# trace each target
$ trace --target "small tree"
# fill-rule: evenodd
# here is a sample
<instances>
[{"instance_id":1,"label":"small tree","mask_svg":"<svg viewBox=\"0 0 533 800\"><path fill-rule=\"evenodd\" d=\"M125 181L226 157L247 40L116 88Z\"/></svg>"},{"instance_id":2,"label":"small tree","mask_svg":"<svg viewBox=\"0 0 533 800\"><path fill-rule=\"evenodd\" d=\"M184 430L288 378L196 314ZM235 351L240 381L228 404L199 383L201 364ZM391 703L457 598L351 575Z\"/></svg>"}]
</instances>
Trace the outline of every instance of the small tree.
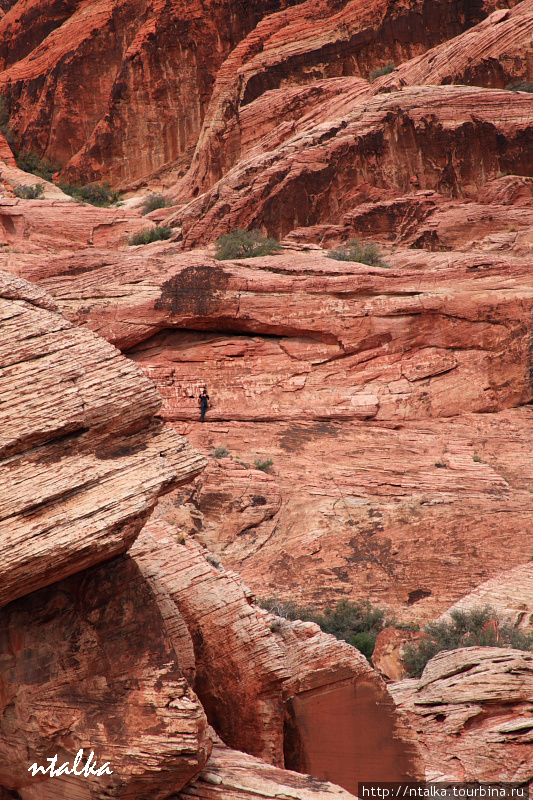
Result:
<instances>
[{"instance_id":1,"label":"small tree","mask_svg":"<svg viewBox=\"0 0 533 800\"><path fill-rule=\"evenodd\" d=\"M221 236L215 241L215 258L218 260L227 260L241 258L248 258L276 254L282 249L281 246L275 239L262 236L259 230L249 231L237 228L228 233Z\"/></svg>"},{"instance_id":2,"label":"small tree","mask_svg":"<svg viewBox=\"0 0 533 800\"><path fill-rule=\"evenodd\" d=\"M40 199L43 197L44 191L42 184L37 184L33 185L27 185L19 186L14 189L14 193L16 197L29 200L34 199Z\"/></svg>"},{"instance_id":3,"label":"small tree","mask_svg":"<svg viewBox=\"0 0 533 800\"><path fill-rule=\"evenodd\" d=\"M140 233L134 234L129 238L128 243L130 246L141 245L145 245L157 241L169 239L172 233L172 228L163 226L156 226L155 228L142 231Z\"/></svg>"},{"instance_id":4,"label":"small tree","mask_svg":"<svg viewBox=\"0 0 533 800\"><path fill-rule=\"evenodd\" d=\"M384 75L389 74L395 69L395 63L391 61L382 66L371 71L369 77L370 82L374 81L378 78Z\"/></svg>"},{"instance_id":5,"label":"small tree","mask_svg":"<svg viewBox=\"0 0 533 800\"><path fill-rule=\"evenodd\" d=\"M158 209L167 207L169 204L165 197L160 193L152 193L147 196L143 201L141 205L142 210L142 214L145 215L153 211Z\"/></svg>"}]
</instances>

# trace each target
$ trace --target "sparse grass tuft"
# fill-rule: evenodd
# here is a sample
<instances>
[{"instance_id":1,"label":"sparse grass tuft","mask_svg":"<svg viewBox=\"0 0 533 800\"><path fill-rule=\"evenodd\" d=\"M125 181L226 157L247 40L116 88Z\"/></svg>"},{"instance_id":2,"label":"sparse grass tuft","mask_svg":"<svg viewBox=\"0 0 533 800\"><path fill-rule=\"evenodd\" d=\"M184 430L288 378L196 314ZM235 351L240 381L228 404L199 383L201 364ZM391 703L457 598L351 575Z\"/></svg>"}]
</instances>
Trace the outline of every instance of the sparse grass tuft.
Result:
<instances>
[{"instance_id":1,"label":"sparse grass tuft","mask_svg":"<svg viewBox=\"0 0 533 800\"><path fill-rule=\"evenodd\" d=\"M254 465L256 469L265 472L269 472L273 464L273 460L269 459L263 460L257 457L254 461Z\"/></svg>"},{"instance_id":2,"label":"sparse grass tuft","mask_svg":"<svg viewBox=\"0 0 533 800\"><path fill-rule=\"evenodd\" d=\"M220 459L228 456L229 454L229 450L224 446L217 446L214 451L213 454L215 458Z\"/></svg>"},{"instance_id":3,"label":"sparse grass tuft","mask_svg":"<svg viewBox=\"0 0 533 800\"><path fill-rule=\"evenodd\" d=\"M337 249L331 250L325 255L329 258L341 261L352 261L362 263L371 266L386 268L391 266L382 260L379 246L374 242L365 243L355 239L351 239L343 246Z\"/></svg>"},{"instance_id":4,"label":"sparse grass tuft","mask_svg":"<svg viewBox=\"0 0 533 800\"><path fill-rule=\"evenodd\" d=\"M118 191L111 189L108 183L105 182L101 184L93 183L82 185L66 183L59 184L59 188L64 192L79 201L88 203L98 207L107 207L112 204L117 203L120 199L120 194Z\"/></svg>"},{"instance_id":5,"label":"sparse grass tuft","mask_svg":"<svg viewBox=\"0 0 533 800\"><path fill-rule=\"evenodd\" d=\"M154 242L169 239L172 233L172 228L163 226L156 226L155 228L146 230L136 234L134 234L129 238L128 243L130 246L141 245L145 245Z\"/></svg>"},{"instance_id":6,"label":"sparse grass tuft","mask_svg":"<svg viewBox=\"0 0 533 800\"><path fill-rule=\"evenodd\" d=\"M248 258L260 256L272 255L277 253L282 249L280 244L275 239L265 237L257 230L252 231L236 228L229 233L221 236L215 241L215 258L218 260L227 260L241 258Z\"/></svg>"}]
</instances>

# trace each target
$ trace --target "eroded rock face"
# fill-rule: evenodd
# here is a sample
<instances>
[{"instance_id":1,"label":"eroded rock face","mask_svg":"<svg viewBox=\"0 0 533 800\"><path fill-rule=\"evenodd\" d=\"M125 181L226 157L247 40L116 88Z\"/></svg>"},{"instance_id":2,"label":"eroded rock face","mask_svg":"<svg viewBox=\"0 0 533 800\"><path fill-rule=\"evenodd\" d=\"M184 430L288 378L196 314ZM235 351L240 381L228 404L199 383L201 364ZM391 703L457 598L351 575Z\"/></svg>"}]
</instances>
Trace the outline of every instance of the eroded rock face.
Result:
<instances>
[{"instance_id":1,"label":"eroded rock face","mask_svg":"<svg viewBox=\"0 0 533 800\"><path fill-rule=\"evenodd\" d=\"M204 767L212 746L202 706L182 675L182 664L171 647L152 590L131 558L120 556L11 603L0 610L0 681L2 714L0 724L0 784L19 792L23 800L67 799L94 800L103 796L122 799L149 796L158 800L181 788ZM85 754L78 771L82 770L92 750L99 768L108 761L112 775L88 778L64 774L59 777L32 776L28 769L34 763L47 769L57 753L56 769L68 761L71 769L80 748Z\"/></svg>"},{"instance_id":2,"label":"eroded rock face","mask_svg":"<svg viewBox=\"0 0 533 800\"><path fill-rule=\"evenodd\" d=\"M183 155L196 142L216 71L234 45L254 27L261 17L291 3L274 1L246 3L232 0L223 3L195 4L175 0L168 5L125 0L115 5L104 0L88 5L76 0L66 3L47 3L44 13L42 0L26 0L10 10L0 21L0 56L4 70L0 81L2 92L8 96L13 125L27 150L34 150L60 163L71 180L108 178L127 181L148 173Z\"/></svg>"},{"instance_id":3,"label":"eroded rock face","mask_svg":"<svg viewBox=\"0 0 533 800\"><path fill-rule=\"evenodd\" d=\"M206 461L190 447L187 441L153 418L161 403L151 383L118 351L93 334L71 325L66 319L51 310L54 301L26 282L2 274L0 289L0 311L3 325L0 355L2 393L0 449L0 517L2 521L0 572L1 576L0 605L120 553L129 547L153 508L159 495L199 474Z\"/></svg>"},{"instance_id":4,"label":"eroded rock face","mask_svg":"<svg viewBox=\"0 0 533 800\"><path fill-rule=\"evenodd\" d=\"M297 227L340 222L344 214L356 206L363 186L368 185L398 195L406 194L413 188L437 191L448 197L461 197L484 183L488 174L507 173L529 176L530 166L523 157L532 133L530 123L533 101L528 95L467 87L406 87L403 91L377 96L333 119L326 117L286 140L277 148L250 159L244 158L213 187L173 216L175 223L183 226L185 246L192 247L211 241L234 227L262 227L279 238Z\"/></svg>"},{"instance_id":5,"label":"eroded rock face","mask_svg":"<svg viewBox=\"0 0 533 800\"><path fill-rule=\"evenodd\" d=\"M354 793L359 780L376 780L385 774L391 781L421 774L421 766L416 745L409 728L398 714L385 688L362 655L355 649L324 634L313 624L280 620L252 605L252 596L236 574L210 564L195 541L181 535L181 545L172 527L161 521L150 521L130 552L147 578L160 581L185 619L194 643L197 670L196 689L210 721L226 743L262 757L270 763L310 773L317 778L328 778Z\"/></svg>"},{"instance_id":6,"label":"eroded rock face","mask_svg":"<svg viewBox=\"0 0 533 800\"><path fill-rule=\"evenodd\" d=\"M429 778L472 782L512 781L520 784L528 784L533 778L532 694L533 672L533 654L510 649L473 647L439 653L428 663L420 680L410 679L388 686L397 704L407 713L422 745Z\"/></svg>"}]
</instances>

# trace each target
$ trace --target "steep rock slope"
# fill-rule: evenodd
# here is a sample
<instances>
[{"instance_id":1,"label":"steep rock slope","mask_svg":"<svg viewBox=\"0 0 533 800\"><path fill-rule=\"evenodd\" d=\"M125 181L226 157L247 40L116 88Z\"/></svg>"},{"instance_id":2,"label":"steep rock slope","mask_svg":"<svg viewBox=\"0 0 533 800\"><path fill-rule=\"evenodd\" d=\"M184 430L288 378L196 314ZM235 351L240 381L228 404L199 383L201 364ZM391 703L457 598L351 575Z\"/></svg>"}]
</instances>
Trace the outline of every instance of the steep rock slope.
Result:
<instances>
[{"instance_id":1,"label":"steep rock slope","mask_svg":"<svg viewBox=\"0 0 533 800\"><path fill-rule=\"evenodd\" d=\"M104 175L115 181L141 176L184 154L196 140L216 71L233 46L256 25L261 16L287 5L285 1L263 0L245 4L239 0L191 4L178 0L166 4L155 0L147 4L132 0L88 2L43 3L38 0L20 0L0 21L0 39L4 70L0 77L0 90L8 96L12 123L24 147L60 162L63 167L81 150L68 172L70 177L99 178Z\"/></svg>"},{"instance_id":2,"label":"steep rock slope","mask_svg":"<svg viewBox=\"0 0 533 800\"><path fill-rule=\"evenodd\" d=\"M466 648L438 654L428 663L420 680L414 679L391 684L389 688L400 707L407 712L419 736L425 755L429 776L438 779L473 782L514 782L528 785L533 778L533 685L533 653L496 648Z\"/></svg>"},{"instance_id":3,"label":"steep rock slope","mask_svg":"<svg viewBox=\"0 0 533 800\"><path fill-rule=\"evenodd\" d=\"M284 53L285 69L297 82L313 80L320 75L367 74L369 68L387 57L400 59L418 54L480 21L487 14L484 1L435 4L426 0L409 0L398 5L388 0L375 0L370 7L359 0L313 0L299 5L292 0L257 0L250 4L237 0L190 4L177 0L145 4L132 0L111 4L105 0L94 3L72 0L66 3L19 0L0 20L0 58L4 71L0 76L0 91L8 97L12 123L24 147L60 162L69 178L89 180L107 177L114 181L132 181L170 164L176 177L184 172L194 148L219 69L239 41L254 31L254 38L243 48L247 59L253 59L259 47L265 50L265 60L248 66L247 98L280 84L280 60L270 52ZM294 12L285 18L282 11L295 4ZM221 115L209 113L209 121ZM302 43L295 47L294 36Z\"/></svg>"},{"instance_id":4,"label":"steep rock slope","mask_svg":"<svg viewBox=\"0 0 533 800\"><path fill-rule=\"evenodd\" d=\"M406 194L414 188L437 191L447 197L463 197L477 191L486 180L500 172L529 176L531 169L527 156L533 131L531 124L533 101L529 95L467 87L406 87L402 92L376 96L333 119L323 119L298 132L275 149L239 162L211 189L171 217L175 224L183 226L185 247L193 247L211 241L234 227L262 227L279 238L298 227L340 222L344 214L361 203L361 190L369 186L384 193L385 198Z\"/></svg>"},{"instance_id":5,"label":"steep rock slope","mask_svg":"<svg viewBox=\"0 0 533 800\"><path fill-rule=\"evenodd\" d=\"M210 188L235 161L240 149L238 144L239 128L245 125L246 106L269 90L304 84L314 84L321 79L352 75L367 78L371 70L389 61L399 62L408 59L441 41L457 36L461 30L479 21L485 14L484 3L448 2L436 4L422 0L397 3L386 0L339 2L335 0L308 0L295 8L272 15L261 22L252 33L237 46L219 70L189 174L180 190L181 197Z\"/></svg>"},{"instance_id":6,"label":"steep rock slope","mask_svg":"<svg viewBox=\"0 0 533 800\"><path fill-rule=\"evenodd\" d=\"M190 630L196 655L197 678L195 686L210 721L227 744L263 757L271 763L310 773L317 778L328 778L352 792L356 792L358 780L400 780L419 775L422 768L411 732L395 708L384 686L361 654L346 644L322 633L316 624L281 621L252 606L252 596L237 575L207 562L198 544L182 535L179 543L174 529L164 522L153 521L146 526L131 552L145 575L162 586L179 609Z\"/></svg>"},{"instance_id":7,"label":"steep rock slope","mask_svg":"<svg viewBox=\"0 0 533 800\"><path fill-rule=\"evenodd\" d=\"M2 272L0 298L3 337L0 352L2 403L0 407L0 517L2 521L0 605L127 550L155 505L158 496L175 485L191 480L204 467L205 459L190 447L187 441L153 418L161 403L150 381L115 349L95 335L74 326L53 310L53 301L28 284Z\"/></svg>"}]
</instances>

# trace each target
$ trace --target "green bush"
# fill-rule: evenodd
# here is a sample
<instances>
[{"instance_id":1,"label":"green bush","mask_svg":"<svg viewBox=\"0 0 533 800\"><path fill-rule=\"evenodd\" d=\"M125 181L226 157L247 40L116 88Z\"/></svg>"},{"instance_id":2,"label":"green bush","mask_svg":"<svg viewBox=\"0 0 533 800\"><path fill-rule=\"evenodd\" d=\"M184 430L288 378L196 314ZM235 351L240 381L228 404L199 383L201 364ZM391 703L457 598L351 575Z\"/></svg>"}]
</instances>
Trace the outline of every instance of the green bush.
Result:
<instances>
[{"instance_id":1,"label":"green bush","mask_svg":"<svg viewBox=\"0 0 533 800\"><path fill-rule=\"evenodd\" d=\"M142 231L140 233L134 234L129 238L128 243L130 246L141 245L145 245L154 242L169 239L172 233L172 228L163 226L156 226L155 228Z\"/></svg>"},{"instance_id":2,"label":"green bush","mask_svg":"<svg viewBox=\"0 0 533 800\"><path fill-rule=\"evenodd\" d=\"M45 180L50 181L53 175L60 170L60 164L53 163L46 158L40 156L34 151L23 150L15 154L15 158L18 168L24 171L35 175Z\"/></svg>"},{"instance_id":3,"label":"green bush","mask_svg":"<svg viewBox=\"0 0 533 800\"><path fill-rule=\"evenodd\" d=\"M145 215L153 211L158 209L167 207L169 204L165 197L161 194L152 193L147 196L142 202L141 207L143 209L142 214Z\"/></svg>"},{"instance_id":4,"label":"green bush","mask_svg":"<svg viewBox=\"0 0 533 800\"><path fill-rule=\"evenodd\" d=\"M371 71L369 75L370 82L374 81L378 78L384 75L390 74L395 68L395 62L390 61L382 66Z\"/></svg>"},{"instance_id":5,"label":"green bush","mask_svg":"<svg viewBox=\"0 0 533 800\"><path fill-rule=\"evenodd\" d=\"M533 93L533 83L526 80L515 80L507 85L505 88L506 90L515 91L520 91L524 92Z\"/></svg>"},{"instance_id":6,"label":"green bush","mask_svg":"<svg viewBox=\"0 0 533 800\"><path fill-rule=\"evenodd\" d=\"M25 185L14 188L14 193L16 197L29 200L34 199L39 199L43 197L44 191L42 184L37 184L33 185Z\"/></svg>"},{"instance_id":7,"label":"green bush","mask_svg":"<svg viewBox=\"0 0 533 800\"><path fill-rule=\"evenodd\" d=\"M403 654L403 662L410 677L420 677L428 661L441 651L450 650L471 646L492 647L510 647L521 650L533 650L533 634L526 635L498 619L496 612L491 607L487 607L463 611L456 610L451 612L451 621L430 623L423 629L429 636L407 646Z\"/></svg>"},{"instance_id":8,"label":"green bush","mask_svg":"<svg viewBox=\"0 0 533 800\"><path fill-rule=\"evenodd\" d=\"M65 193L78 200L99 207L106 207L120 200L120 194L118 191L111 189L108 183L105 182L101 184L95 183L91 183L84 185L65 183L59 184L59 188Z\"/></svg>"},{"instance_id":9,"label":"green bush","mask_svg":"<svg viewBox=\"0 0 533 800\"><path fill-rule=\"evenodd\" d=\"M248 258L275 254L281 250L281 246L275 239L271 238L263 237L259 230L247 231L243 229L236 228L229 233L223 235L216 240L215 245L215 258L219 260L225 260L241 258Z\"/></svg>"},{"instance_id":10,"label":"green bush","mask_svg":"<svg viewBox=\"0 0 533 800\"><path fill-rule=\"evenodd\" d=\"M268 472L273 465L273 460L269 459L263 460L257 457L254 461L254 465L256 469L264 472Z\"/></svg>"},{"instance_id":11,"label":"green bush","mask_svg":"<svg viewBox=\"0 0 533 800\"><path fill-rule=\"evenodd\" d=\"M356 239L350 239L345 245L340 248L332 250L326 253L327 257L341 261L353 261L376 267L389 268L391 266L381 259L381 253L378 245L374 242L364 243Z\"/></svg>"},{"instance_id":12,"label":"green bush","mask_svg":"<svg viewBox=\"0 0 533 800\"><path fill-rule=\"evenodd\" d=\"M281 617L292 620L296 619L315 622L325 632L333 635L338 639L344 640L359 650L370 660L373 652L377 636L382 629L393 622L387 621L385 612L381 609L374 607L366 600L360 603L340 600L334 608L327 607L323 614L314 608L299 606L292 601L285 602L275 598L257 600L258 605Z\"/></svg>"}]
</instances>

